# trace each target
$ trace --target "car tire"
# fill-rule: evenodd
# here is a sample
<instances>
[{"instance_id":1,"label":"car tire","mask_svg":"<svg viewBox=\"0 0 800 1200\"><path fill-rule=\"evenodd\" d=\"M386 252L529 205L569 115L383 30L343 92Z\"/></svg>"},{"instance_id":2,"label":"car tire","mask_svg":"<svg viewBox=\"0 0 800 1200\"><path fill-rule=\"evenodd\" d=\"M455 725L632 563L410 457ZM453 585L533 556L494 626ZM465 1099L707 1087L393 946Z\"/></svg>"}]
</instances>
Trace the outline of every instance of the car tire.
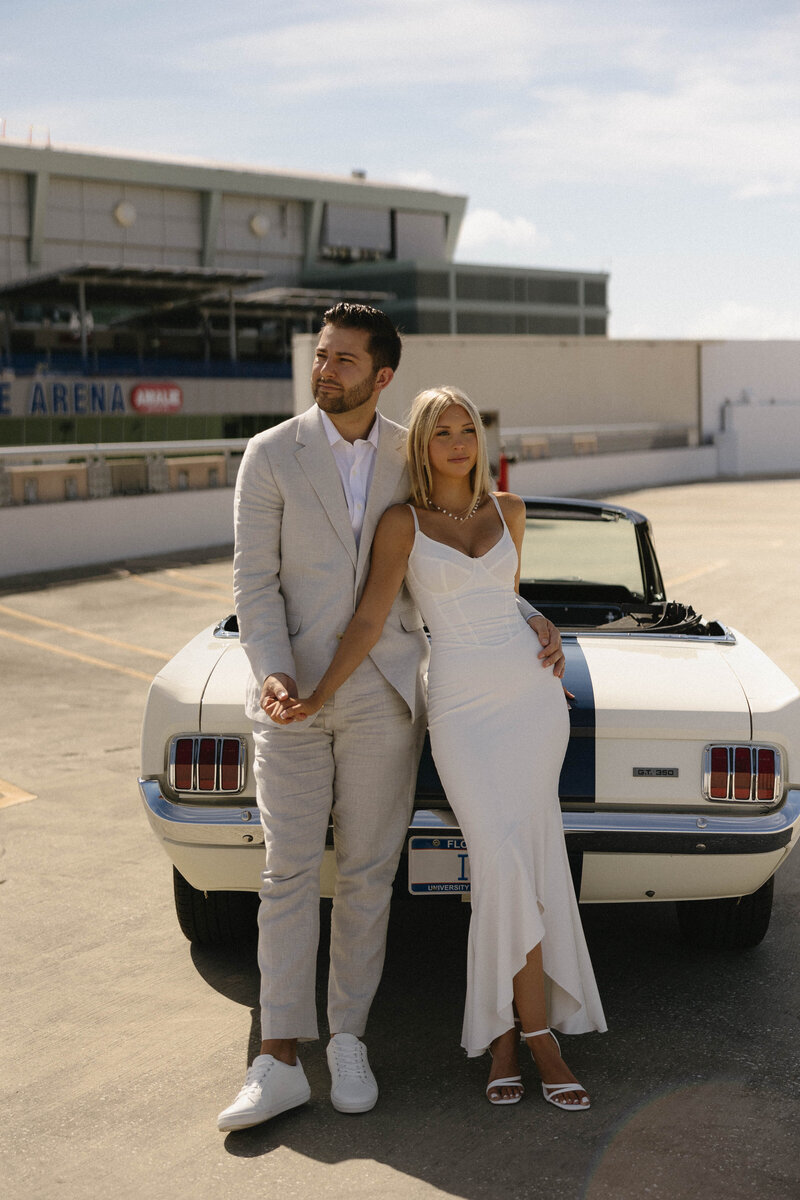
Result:
<instances>
[{"instance_id":1,"label":"car tire","mask_svg":"<svg viewBox=\"0 0 800 1200\"><path fill-rule=\"evenodd\" d=\"M710 900L676 902L676 909L679 927L685 940L696 947L715 950L735 950L751 948L759 944L765 936L770 923L774 889L774 877L772 877L754 893L745 896Z\"/></svg>"},{"instance_id":2,"label":"car tire","mask_svg":"<svg viewBox=\"0 0 800 1200\"><path fill-rule=\"evenodd\" d=\"M255 939L257 930L258 897L256 893L246 892L214 891L206 892L193 888L173 866L173 876L175 907L179 925L186 938L194 945L221 947L246 943Z\"/></svg>"}]
</instances>

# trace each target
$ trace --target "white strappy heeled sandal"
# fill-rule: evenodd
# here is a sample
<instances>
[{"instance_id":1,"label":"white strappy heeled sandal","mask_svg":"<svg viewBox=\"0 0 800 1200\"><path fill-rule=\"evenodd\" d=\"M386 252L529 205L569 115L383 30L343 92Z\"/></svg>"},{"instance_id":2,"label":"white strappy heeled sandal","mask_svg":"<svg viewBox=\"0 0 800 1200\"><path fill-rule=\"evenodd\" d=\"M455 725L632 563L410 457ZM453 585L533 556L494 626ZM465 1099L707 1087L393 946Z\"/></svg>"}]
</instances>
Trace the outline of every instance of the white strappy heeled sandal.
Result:
<instances>
[{"instance_id":1,"label":"white strappy heeled sandal","mask_svg":"<svg viewBox=\"0 0 800 1200\"><path fill-rule=\"evenodd\" d=\"M521 1074L516 1076L493 1079L487 1084L486 1091L487 1098L492 1105L510 1105L519 1103L524 1093ZM492 1098L489 1092L506 1086L518 1088L518 1094L509 1098L502 1097ZM486 1050L493 1062L491 1047Z\"/></svg>"},{"instance_id":2,"label":"white strappy heeled sandal","mask_svg":"<svg viewBox=\"0 0 800 1200\"><path fill-rule=\"evenodd\" d=\"M584 1111L591 1107L590 1100L583 1087L578 1082L563 1084L549 1084L542 1082L542 1088L544 1099L562 1111ZM530 1033L522 1033L521 1036L524 1040L549 1033L553 1039L560 1053L560 1045L556 1036L549 1027ZM584 1093L584 1100L577 1102L568 1102L559 1098L566 1093L580 1091Z\"/></svg>"},{"instance_id":3,"label":"white strappy heeled sandal","mask_svg":"<svg viewBox=\"0 0 800 1200\"><path fill-rule=\"evenodd\" d=\"M487 1086L486 1091L487 1098L492 1105L510 1105L519 1103L524 1093L521 1074L513 1077L508 1077L491 1080ZM518 1094L512 1097L500 1097L494 1098L489 1094L492 1090L501 1088L505 1086L509 1086L518 1088Z\"/></svg>"}]
</instances>

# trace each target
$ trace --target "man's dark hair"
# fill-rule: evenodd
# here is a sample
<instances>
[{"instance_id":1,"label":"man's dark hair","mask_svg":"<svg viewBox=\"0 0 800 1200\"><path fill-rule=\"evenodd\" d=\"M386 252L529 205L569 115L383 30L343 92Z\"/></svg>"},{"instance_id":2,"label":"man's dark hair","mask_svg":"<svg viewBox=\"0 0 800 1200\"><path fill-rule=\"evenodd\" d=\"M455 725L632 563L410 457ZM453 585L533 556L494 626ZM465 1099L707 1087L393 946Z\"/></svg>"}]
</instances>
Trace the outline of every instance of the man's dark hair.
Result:
<instances>
[{"instance_id":1,"label":"man's dark hair","mask_svg":"<svg viewBox=\"0 0 800 1200\"><path fill-rule=\"evenodd\" d=\"M367 348L373 362L374 371L386 366L396 371L401 353L401 339L392 322L386 314L380 310L367 305L343 301L338 303L324 313L323 325L364 330L369 336Z\"/></svg>"}]
</instances>

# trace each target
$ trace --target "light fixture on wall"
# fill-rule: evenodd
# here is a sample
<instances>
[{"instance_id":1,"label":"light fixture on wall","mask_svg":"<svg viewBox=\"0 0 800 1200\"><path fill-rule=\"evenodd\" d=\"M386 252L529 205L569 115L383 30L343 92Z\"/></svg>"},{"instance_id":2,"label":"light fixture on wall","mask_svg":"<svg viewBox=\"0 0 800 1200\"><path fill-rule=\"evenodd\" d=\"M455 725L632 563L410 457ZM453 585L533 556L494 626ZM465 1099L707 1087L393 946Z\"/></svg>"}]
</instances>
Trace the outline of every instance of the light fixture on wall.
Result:
<instances>
[{"instance_id":1,"label":"light fixture on wall","mask_svg":"<svg viewBox=\"0 0 800 1200\"><path fill-rule=\"evenodd\" d=\"M121 227L126 228L133 226L137 218L137 213L133 204L128 201L121 201L116 206L113 211L114 218Z\"/></svg>"},{"instance_id":2,"label":"light fixture on wall","mask_svg":"<svg viewBox=\"0 0 800 1200\"><path fill-rule=\"evenodd\" d=\"M264 238L269 230L270 226L270 219L263 213L257 212L250 217L249 228L254 236L260 238Z\"/></svg>"}]
</instances>

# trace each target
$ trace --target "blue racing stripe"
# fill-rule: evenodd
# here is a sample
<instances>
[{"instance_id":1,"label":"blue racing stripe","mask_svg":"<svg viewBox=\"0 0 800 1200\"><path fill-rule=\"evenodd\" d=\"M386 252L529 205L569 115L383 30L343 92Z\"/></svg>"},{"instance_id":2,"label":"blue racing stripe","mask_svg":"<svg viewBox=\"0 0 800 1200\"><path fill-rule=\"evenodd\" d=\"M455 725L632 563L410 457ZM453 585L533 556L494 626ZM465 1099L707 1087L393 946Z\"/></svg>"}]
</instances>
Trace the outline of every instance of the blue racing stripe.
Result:
<instances>
[{"instance_id":1,"label":"blue racing stripe","mask_svg":"<svg viewBox=\"0 0 800 1200\"><path fill-rule=\"evenodd\" d=\"M566 637L563 642L567 666L564 681L567 690L574 694L575 699L570 701L570 738L559 782L560 800L585 803L595 803L595 707L592 683L584 653L575 640ZM440 808L448 806L431 754L429 741L426 735L417 781L415 806L419 808Z\"/></svg>"},{"instance_id":2,"label":"blue racing stripe","mask_svg":"<svg viewBox=\"0 0 800 1200\"><path fill-rule=\"evenodd\" d=\"M566 660L564 683L566 689L574 695L574 700L570 700L570 738L559 782L559 793L561 801L595 803L596 795L595 754L595 702L591 678L585 654L575 639L564 638L563 643Z\"/></svg>"}]
</instances>

